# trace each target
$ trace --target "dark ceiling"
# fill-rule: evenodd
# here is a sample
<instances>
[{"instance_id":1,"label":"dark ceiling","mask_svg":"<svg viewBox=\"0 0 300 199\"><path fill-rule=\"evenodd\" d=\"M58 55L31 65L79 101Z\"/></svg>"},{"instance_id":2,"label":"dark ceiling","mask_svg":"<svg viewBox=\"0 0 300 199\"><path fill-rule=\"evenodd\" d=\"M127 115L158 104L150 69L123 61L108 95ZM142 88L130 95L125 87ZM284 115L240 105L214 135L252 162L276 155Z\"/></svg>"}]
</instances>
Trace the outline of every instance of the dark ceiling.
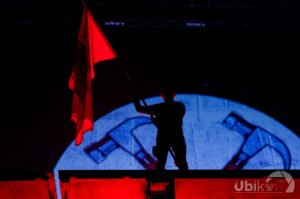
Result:
<instances>
[{"instance_id":1,"label":"dark ceiling","mask_svg":"<svg viewBox=\"0 0 300 199\"><path fill-rule=\"evenodd\" d=\"M146 96L158 95L159 86L168 83L176 86L179 92L205 94L227 98L243 103L259 110L278 120L299 135L299 103L300 81L299 56L300 52L299 29L299 17L300 5L299 1L283 0L230 0L226 1L216 0L150 0L132 0L112 1L91 0L86 2L120 59L99 63L96 67L96 77L93 83L95 119L116 108L131 102L131 87L120 67L121 62L137 81ZM37 171L52 170L56 162L64 150L74 138L74 126L69 118L72 98L72 93L66 86L70 74L75 44L83 9L81 1L55 1L21 1L5 2L2 8L1 27L2 68L1 77L3 129L1 151L1 170L24 170Z\"/></svg>"}]
</instances>

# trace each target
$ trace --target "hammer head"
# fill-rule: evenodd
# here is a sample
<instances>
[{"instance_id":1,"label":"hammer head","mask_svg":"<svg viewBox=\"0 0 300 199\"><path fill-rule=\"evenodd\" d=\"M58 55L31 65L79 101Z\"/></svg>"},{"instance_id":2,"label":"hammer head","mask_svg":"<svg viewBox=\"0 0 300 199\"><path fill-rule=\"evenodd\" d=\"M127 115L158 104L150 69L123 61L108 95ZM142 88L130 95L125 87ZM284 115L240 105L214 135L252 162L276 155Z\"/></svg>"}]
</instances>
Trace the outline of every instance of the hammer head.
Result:
<instances>
[{"instance_id":1,"label":"hammer head","mask_svg":"<svg viewBox=\"0 0 300 199\"><path fill-rule=\"evenodd\" d=\"M123 150L129 154L135 157L136 160L146 169L154 169L156 164L155 159L149 154L147 152L136 137L133 132L137 128L147 124L151 124L151 118L147 117L134 117L126 120L121 123L106 133L104 137L100 140L85 149L85 152L98 164L104 161L111 152L116 149L119 148Z\"/></svg>"}]
</instances>

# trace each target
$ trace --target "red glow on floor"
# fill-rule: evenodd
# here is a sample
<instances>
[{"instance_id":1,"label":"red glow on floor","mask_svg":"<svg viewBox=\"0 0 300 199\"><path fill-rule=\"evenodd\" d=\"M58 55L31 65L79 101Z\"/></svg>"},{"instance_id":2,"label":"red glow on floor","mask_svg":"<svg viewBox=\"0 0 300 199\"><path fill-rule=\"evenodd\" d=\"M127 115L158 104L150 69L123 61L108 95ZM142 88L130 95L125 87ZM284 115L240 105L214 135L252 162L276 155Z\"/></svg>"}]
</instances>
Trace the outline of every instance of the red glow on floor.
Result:
<instances>
[{"instance_id":1,"label":"red glow on floor","mask_svg":"<svg viewBox=\"0 0 300 199\"><path fill-rule=\"evenodd\" d=\"M168 182L159 182L155 183L151 183L150 187L150 191L166 191L167 187L169 184Z\"/></svg>"},{"instance_id":2,"label":"red glow on floor","mask_svg":"<svg viewBox=\"0 0 300 199\"><path fill-rule=\"evenodd\" d=\"M127 199L145 199L145 194L147 186L147 181L144 179L81 179L71 178L69 182L64 185L68 187L67 190L67 198L78 199L118 199L122 198Z\"/></svg>"},{"instance_id":3,"label":"red glow on floor","mask_svg":"<svg viewBox=\"0 0 300 199\"><path fill-rule=\"evenodd\" d=\"M269 199L279 198L300 199L300 179L294 179L296 186L292 193L285 193L288 184L283 184L285 183L285 179L276 180L275 178L273 182L266 183L265 179L261 178L253 179L248 179L239 178L235 179L175 179L175 199L220 199L246 199L250 198Z\"/></svg>"},{"instance_id":4,"label":"red glow on floor","mask_svg":"<svg viewBox=\"0 0 300 199\"><path fill-rule=\"evenodd\" d=\"M0 198L3 199L56 199L55 185L53 184L52 183L50 187L48 182L46 180L36 179L37 180L17 181L0 181ZM51 190L53 191L55 192L51 192Z\"/></svg>"},{"instance_id":5,"label":"red glow on floor","mask_svg":"<svg viewBox=\"0 0 300 199\"><path fill-rule=\"evenodd\" d=\"M152 192L152 196L156 192L162 192L170 190L174 193L174 199L234 199L246 199L250 198L267 199L279 198L300 199L300 178L288 180L282 179L273 179L267 182L265 178L232 178L228 179L216 178L197 179L193 178L185 178L174 179L174 183L164 182L150 182L150 188L147 192L147 182L146 178L130 179L131 178L108 179L79 179L72 177L66 182L61 182L62 199L121 199L146 199L146 193ZM39 179L33 180L0 181L0 198L7 199L56 199L54 183L53 177L46 180ZM293 184L293 189L291 193L286 192L287 188ZM167 189L167 186L174 186L174 189Z\"/></svg>"}]
</instances>

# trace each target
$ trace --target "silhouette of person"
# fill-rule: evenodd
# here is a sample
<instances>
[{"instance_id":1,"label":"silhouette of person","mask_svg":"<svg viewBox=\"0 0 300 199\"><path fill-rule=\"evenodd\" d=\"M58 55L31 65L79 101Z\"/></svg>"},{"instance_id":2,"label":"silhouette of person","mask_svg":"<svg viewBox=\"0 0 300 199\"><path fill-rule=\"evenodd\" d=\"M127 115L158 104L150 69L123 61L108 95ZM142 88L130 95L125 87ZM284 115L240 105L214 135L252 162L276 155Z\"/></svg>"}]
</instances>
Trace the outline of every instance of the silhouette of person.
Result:
<instances>
[{"instance_id":1,"label":"silhouette of person","mask_svg":"<svg viewBox=\"0 0 300 199\"><path fill-rule=\"evenodd\" d=\"M155 117L152 122L156 125L157 129L156 145L153 149L153 154L157 159L156 170L164 170L166 162L169 148L172 148L172 150L175 154L175 162L177 167L181 170L188 170L188 165L186 159L186 147L185 140L183 134L182 127L183 119L185 112L185 108L184 104L180 102L174 101L175 93L170 89L161 89L161 96L164 100L163 103L146 106L141 105L137 94L137 90L135 88L134 100L134 104L137 111L142 113L151 114Z\"/></svg>"}]
</instances>

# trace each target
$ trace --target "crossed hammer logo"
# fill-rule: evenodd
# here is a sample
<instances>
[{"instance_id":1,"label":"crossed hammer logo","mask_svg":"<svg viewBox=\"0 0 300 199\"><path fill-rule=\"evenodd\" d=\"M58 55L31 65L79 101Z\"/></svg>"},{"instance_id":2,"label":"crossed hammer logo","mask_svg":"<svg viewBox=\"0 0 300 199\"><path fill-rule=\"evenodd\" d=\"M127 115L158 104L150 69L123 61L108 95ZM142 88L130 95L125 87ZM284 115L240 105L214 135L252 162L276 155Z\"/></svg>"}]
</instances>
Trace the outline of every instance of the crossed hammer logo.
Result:
<instances>
[{"instance_id":1,"label":"crossed hammer logo","mask_svg":"<svg viewBox=\"0 0 300 199\"><path fill-rule=\"evenodd\" d=\"M266 147L271 147L280 155L283 161L284 169L290 169L291 163L291 156L287 146L277 137L261 127L252 124L247 121L239 114L235 112L232 112L221 122L224 127L239 133L244 136L244 141L239 150L225 166L223 169L236 170L242 169L248 161L261 151ZM130 154L147 170L155 169L156 161L144 148L133 132L136 129L144 125L152 124L151 118L147 117L133 117L124 121L106 133L104 137L99 141L90 145L84 151L98 164L104 161L111 152L119 148Z\"/></svg>"},{"instance_id":2,"label":"crossed hammer logo","mask_svg":"<svg viewBox=\"0 0 300 199\"><path fill-rule=\"evenodd\" d=\"M273 148L281 157L283 161L284 169L290 169L291 163L291 156L287 146L286 146L284 142L277 137L266 130L259 126L254 125L245 120L242 116L235 112L231 112L225 119L222 123L226 128L237 131L239 133L244 136L244 141L240 148L238 152L227 164L223 169L228 169L235 170L242 169L247 162L266 147Z\"/></svg>"}]
</instances>

